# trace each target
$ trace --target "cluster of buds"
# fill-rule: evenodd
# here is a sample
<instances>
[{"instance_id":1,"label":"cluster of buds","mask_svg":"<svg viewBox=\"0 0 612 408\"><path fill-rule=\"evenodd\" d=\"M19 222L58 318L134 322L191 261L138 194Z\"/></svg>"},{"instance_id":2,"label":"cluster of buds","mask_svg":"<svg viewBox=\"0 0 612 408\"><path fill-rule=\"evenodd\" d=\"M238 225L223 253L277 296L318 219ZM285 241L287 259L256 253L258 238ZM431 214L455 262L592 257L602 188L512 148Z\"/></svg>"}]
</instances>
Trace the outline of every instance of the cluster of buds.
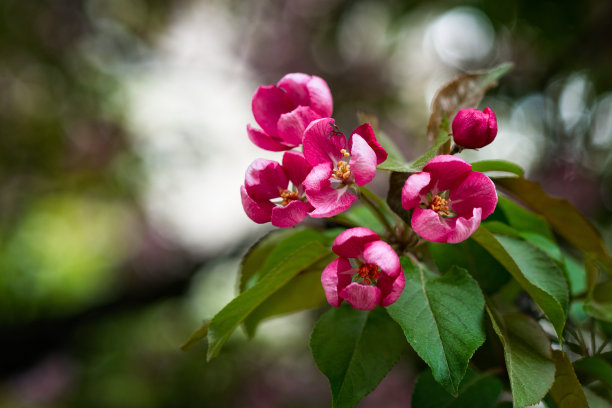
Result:
<instances>
[{"instance_id":1,"label":"cluster of buds","mask_svg":"<svg viewBox=\"0 0 612 408\"><path fill-rule=\"evenodd\" d=\"M271 151L285 151L281 163L259 158L248 167L241 191L242 203L246 214L257 223L271 223L278 227L293 227L309 216L315 218L332 217L348 209L360 194L360 189L375 178L377 166L387 160L387 152L379 143L371 126L365 123L353 130L347 138L337 127L332 116L333 100L327 83L321 78L300 73L285 75L275 86L259 86L252 99L253 115L261 130L247 124L247 133L251 141L260 148ZM402 190L402 207L412 211L411 228L421 238L429 241L455 243L465 240L477 229L481 221L494 211L497 201L495 187L488 177L472 170L470 163L451 155L439 155L424 166L423 170L408 177ZM322 282L329 304L338 307L344 299L356 309L369 310L379 305L388 306L398 299L405 285L404 275L396 251L377 234L367 228L357 227L346 230L337 237L332 249L339 257L328 265L322 273ZM496 117L488 106L483 112L473 109L460 110L452 122L453 137L456 144L463 148L480 148L491 142L497 134Z\"/></svg>"}]
</instances>

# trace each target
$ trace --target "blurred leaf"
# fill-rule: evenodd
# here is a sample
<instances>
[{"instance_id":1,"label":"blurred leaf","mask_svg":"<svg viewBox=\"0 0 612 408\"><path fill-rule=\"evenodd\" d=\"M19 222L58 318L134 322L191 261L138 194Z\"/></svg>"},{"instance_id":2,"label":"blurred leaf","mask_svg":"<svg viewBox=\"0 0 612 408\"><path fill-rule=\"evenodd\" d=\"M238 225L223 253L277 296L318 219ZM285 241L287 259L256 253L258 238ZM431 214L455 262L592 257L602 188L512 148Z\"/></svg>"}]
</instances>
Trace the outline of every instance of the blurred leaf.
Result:
<instances>
[{"instance_id":1,"label":"blurred leaf","mask_svg":"<svg viewBox=\"0 0 612 408\"><path fill-rule=\"evenodd\" d=\"M186 351L190 350L200 341L207 337L208 329L209 329L210 321L205 321L202 326L193 333L191 335L184 344L180 346L180 350Z\"/></svg>"},{"instance_id":2,"label":"blurred leaf","mask_svg":"<svg viewBox=\"0 0 612 408\"><path fill-rule=\"evenodd\" d=\"M513 195L527 206L545 218L555 231L571 244L586 253L595 255L608 266L608 273L612 261L600 234L595 228L568 200L549 196L539 184L522 178L493 178L495 184Z\"/></svg>"},{"instance_id":3,"label":"blurred leaf","mask_svg":"<svg viewBox=\"0 0 612 408\"><path fill-rule=\"evenodd\" d=\"M339 222L345 221L349 223L368 228L380 234L384 234L386 230L384 226L376 216L364 205L353 205L350 209L335 216L334 220L338 218Z\"/></svg>"},{"instance_id":4,"label":"blurred leaf","mask_svg":"<svg viewBox=\"0 0 612 408\"><path fill-rule=\"evenodd\" d=\"M297 247L294 241L284 246L279 245L266 261L264 266L269 269L253 286L235 298L218 313L213 318L210 325L208 335L209 346L207 358L209 360L216 356L236 327L257 307L283 286L297 274L330 254L330 250L316 240L301 242L301 246ZM306 239L308 234L301 234L302 239ZM270 259L274 259L276 263L271 264Z\"/></svg>"},{"instance_id":5,"label":"blurred leaf","mask_svg":"<svg viewBox=\"0 0 612 408\"><path fill-rule=\"evenodd\" d=\"M431 105L431 113L427 129L428 140L433 141L441 127L443 117L452 120L458 111L465 108L477 108L485 93L489 89L497 85L497 81L514 66L510 63L505 63L489 70L465 73L458 76L441 87L435 95ZM447 133L451 129L447 128Z\"/></svg>"},{"instance_id":6,"label":"blurred leaf","mask_svg":"<svg viewBox=\"0 0 612 408\"><path fill-rule=\"evenodd\" d=\"M496 171L512 173L520 177L524 176L524 170L519 166L514 163L508 161L502 160L484 160L471 163L472 169L473 171L482 172Z\"/></svg>"},{"instance_id":7,"label":"blurred leaf","mask_svg":"<svg viewBox=\"0 0 612 408\"><path fill-rule=\"evenodd\" d=\"M502 390L502 384L498 379L490 375L480 375L469 368L459 387L459 393L456 398L451 395L439 384L435 380L430 369L422 372L417 379L412 397L411 406L414 408L494 408Z\"/></svg>"},{"instance_id":8,"label":"blurred leaf","mask_svg":"<svg viewBox=\"0 0 612 408\"><path fill-rule=\"evenodd\" d=\"M321 282L321 275L323 268L306 271L296 276L278 291L272 295L260 305L245 319L244 324L247 334L251 339L254 335L257 327L260 322L267 318L322 306L326 303L326 299ZM335 255L325 259L327 263L332 261Z\"/></svg>"},{"instance_id":9,"label":"blurred leaf","mask_svg":"<svg viewBox=\"0 0 612 408\"><path fill-rule=\"evenodd\" d=\"M537 323L525 315L515 313L501 316L492 307L486 306L494 329L501 341L504 349L504 353L513 399L513 406L517 408L535 404L542 400L554 382L555 368L547 335Z\"/></svg>"},{"instance_id":10,"label":"blurred leaf","mask_svg":"<svg viewBox=\"0 0 612 408\"><path fill-rule=\"evenodd\" d=\"M406 346L401 330L384 309L379 307L369 312L357 310L345 303L338 308L333 308L324 314L315 326L310 339L310 345L315 362L321 371L328 377L333 399L332 406L338 408L355 406L362 398L373 390L398 360Z\"/></svg>"},{"instance_id":11,"label":"blurred leaf","mask_svg":"<svg viewBox=\"0 0 612 408\"><path fill-rule=\"evenodd\" d=\"M609 281L602 282L594 286L592 291L590 291L583 305L585 311L591 316L607 322L612 322L612 280L607 280Z\"/></svg>"},{"instance_id":12,"label":"blurred leaf","mask_svg":"<svg viewBox=\"0 0 612 408\"><path fill-rule=\"evenodd\" d=\"M546 315L554 327L560 342L562 337L569 300L567 283L563 274L554 262L543 252L529 243L505 236L495 236L481 226L471 237L484 248L505 267L519 284L534 300Z\"/></svg>"},{"instance_id":13,"label":"blurred leaf","mask_svg":"<svg viewBox=\"0 0 612 408\"><path fill-rule=\"evenodd\" d=\"M583 387L583 390L588 402L590 408L610 408L612 402L605 399L587 387Z\"/></svg>"},{"instance_id":14,"label":"blurred leaf","mask_svg":"<svg viewBox=\"0 0 612 408\"><path fill-rule=\"evenodd\" d=\"M479 284L484 293L489 294L493 293L500 289L510 278L510 276L504 267L483 248L471 239L469 239L458 244L436 243L432 242L428 243L429 248L434 261L440 272L445 273L450 270L456 265L468 271L470 274Z\"/></svg>"},{"instance_id":15,"label":"blurred leaf","mask_svg":"<svg viewBox=\"0 0 612 408\"><path fill-rule=\"evenodd\" d=\"M556 369L555 376L555 380L550 391L550 395L556 404L558 408L588 408L588 404L584 393L572 366L571 362L566 354L561 350L554 350L553 355Z\"/></svg>"},{"instance_id":16,"label":"blurred leaf","mask_svg":"<svg viewBox=\"0 0 612 408\"><path fill-rule=\"evenodd\" d=\"M402 189L407 179L411 173L391 172L389 180L389 187L386 200L390 208L405 222L409 225L411 224L411 217L412 211L403 209L401 197L402 193Z\"/></svg>"},{"instance_id":17,"label":"blurred leaf","mask_svg":"<svg viewBox=\"0 0 612 408\"><path fill-rule=\"evenodd\" d=\"M608 361L600 356L593 356L591 357L585 357L574 362L574 369L582 384L588 384L599 379L606 387L612 389L612 364Z\"/></svg>"},{"instance_id":18,"label":"blurred leaf","mask_svg":"<svg viewBox=\"0 0 612 408\"><path fill-rule=\"evenodd\" d=\"M406 257L400 257L406 278L406 285L400 298L393 304L387 307L390 315L402 328L409 343L421 358L431 367L434 377L450 393L457 395L460 383L464 375L470 358L485 340L483 321L484 298L475 280L463 269L455 267L442 276L436 276L424 269L422 265L416 266Z\"/></svg>"}]
</instances>

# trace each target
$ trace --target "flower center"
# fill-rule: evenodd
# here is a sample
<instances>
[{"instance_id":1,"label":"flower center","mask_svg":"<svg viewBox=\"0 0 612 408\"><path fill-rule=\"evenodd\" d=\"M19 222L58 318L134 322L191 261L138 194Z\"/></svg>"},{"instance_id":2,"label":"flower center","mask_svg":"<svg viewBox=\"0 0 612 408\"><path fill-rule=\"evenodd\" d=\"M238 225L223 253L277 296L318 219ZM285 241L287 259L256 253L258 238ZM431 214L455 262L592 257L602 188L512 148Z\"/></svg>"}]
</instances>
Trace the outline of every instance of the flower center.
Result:
<instances>
[{"instance_id":1,"label":"flower center","mask_svg":"<svg viewBox=\"0 0 612 408\"><path fill-rule=\"evenodd\" d=\"M339 161L336 168L333 172L332 177L335 179L347 183L351 175L350 166L348 162L344 161ZM346 158L351 155L344 149L341 150L342 155Z\"/></svg>"},{"instance_id":2,"label":"flower center","mask_svg":"<svg viewBox=\"0 0 612 408\"><path fill-rule=\"evenodd\" d=\"M370 284L375 284L377 279L380 277L381 273L378 266L373 264L362 264L357 270L357 276L362 279L365 283Z\"/></svg>"},{"instance_id":3,"label":"flower center","mask_svg":"<svg viewBox=\"0 0 612 408\"><path fill-rule=\"evenodd\" d=\"M448 205L447 204L451 201L439 196L440 195L435 195L430 205L429 204L429 208L436 212L440 215L444 215L449 216L450 214L450 209Z\"/></svg>"},{"instance_id":4,"label":"flower center","mask_svg":"<svg viewBox=\"0 0 612 408\"><path fill-rule=\"evenodd\" d=\"M281 205L285 206L289 204L291 202L297 200L299 200L299 196L297 192L294 192L286 189L280 191L280 196L282 199Z\"/></svg>"}]
</instances>

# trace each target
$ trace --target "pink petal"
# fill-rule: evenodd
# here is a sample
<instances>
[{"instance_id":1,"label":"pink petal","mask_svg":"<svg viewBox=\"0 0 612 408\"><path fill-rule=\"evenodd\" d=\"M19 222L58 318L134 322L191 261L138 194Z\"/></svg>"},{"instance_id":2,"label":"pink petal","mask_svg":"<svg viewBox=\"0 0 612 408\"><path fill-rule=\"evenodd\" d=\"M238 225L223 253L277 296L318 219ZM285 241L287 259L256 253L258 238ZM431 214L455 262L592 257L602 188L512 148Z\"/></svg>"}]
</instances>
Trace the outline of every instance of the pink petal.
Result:
<instances>
[{"instance_id":1,"label":"pink petal","mask_svg":"<svg viewBox=\"0 0 612 408\"><path fill-rule=\"evenodd\" d=\"M339 234L334 241L332 248L332 251L342 257L349 258L355 258L362 257L365 245L371 242L380 240L379 235L367 228L363 227L354 227L346 230Z\"/></svg>"},{"instance_id":2,"label":"pink petal","mask_svg":"<svg viewBox=\"0 0 612 408\"><path fill-rule=\"evenodd\" d=\"M471 165L465 161L457 157L450 155L439 155L432 159L424 166L423 171L431 174L431 182L434 189L437 189L436 193L447 190L463 181L471 172Z\"/></svg>"},{"instance_id":3,"label":"pink petal","mask_svg":"<svg viewBox=\"0 0 612 408\"><path fill-rule=\"evenodd\" d=\"M328 303L333 306L339 307L342 301L338 293L351 283L352 277L354 270L347 259L343 258L337 258L325 267L322 273L321 281Z\"/></svg>"},{"instance_id":4,"label":"pink petal","mask_svg":"<svg viewBox=\"0 0 612 408\"><path fill-rule=\"evenodd\" d=\"M351 155L350 162L351 172L355 179L356 184L360 186L367 184L376 176L376 155L374 151L362 137L354 133L351 143Z\"/></svg>"},{"instance_id":5,"label":"pink petal","mask_svg":"<svg viewBox=\"0 0 612 408\"><path fill-rule=\"evenodd\" d=\"M323 163L331 163L335 165L337 161L341 160L343 156L341 150L346 148L346 140L343 134L332 134L333 130L334 119L330 118L323 118L314 121L309 124L304 133L303 146L304 155L308 162L313 166Z\"/></svg>"},{"instance_id":6,"label":"pink petal","mask_svg":"<svg viewBox=\"0 0 612 408\"><path fill-rule=\"evenodd\" d=\"M498 199L495 186L491 179L482 173L476 172L472 172L463 182L450 191L449 197L451 201L451 208L459 215L465 217L471 217L474 208L482 208L482 219L488 217L495 209Z\"/></svg>"},{"instance_id":7,"label":"pink petal","mask_svg":"<svg viewBox=\"0 0 612 408\"><path fill-rule=\"evenodd\" d=\"M311 80L309 81L307 85L310 98L310 107L322 117L331 117L333 110L333 102L330 90L326 82L321 78L317 76L312 76Z\"/></svg>"},{"instance_id":8,"label":"pink petal","mask_svg":"<svg viewBox=\"0 0 612 408\"><path fill-rule=\"evenodd\" d=\"M268 201L257 201L251 198L243 185L240 190L241 194L242 204L246 214L250 218L255 222L260 224L268 222L271 220L271 216L272 208L276 206Z\"/></svg>"},{"instance_id":9,"label":"pink petal","mask_svg":"<svg viewBox=\"0 0 612 408\"><path fill-rule=\"evenodd\" d=\"M421 196L426 195L429 191L429 187L431 179L430 173L424 172L413 174L406 180L404 187L402 189L402 205L404 209L409 210L418 206L421 202Z\"/></svg>"},{"instance_id":10,"label":"pink petal","mask_svg":"<svg viewBox=\"0 0 612 408\"><path fill-rule=\"evenodd\" d=\"M271 218L272 225L283 228L294 226L304 220L312 208L312 206L307 202L295 200L285 206L279 205L276 206L272 209Z\"/></svg>"},{"instance_id":11,"label":"pink petal","mask_svg":"<svg viewBox=\"0 0 612 408\"><path fill-rule=\"evenodd\" d=\"M339 295L356 309L363 310L372 310L380 303L381 297L381 292L379 288L374 286L361 284L356 282L353 282L340 291Z\"/></svg>"},{"instance_id":12,"label":"pink petal","mask_svg":"<svg viewBox=\"0 0 612 408\"><path fill-rule=\"evenodd\" d=\"M374 151L376 154L377 161L377 165L385 161L388 155L386 151L377 141L376 137L372 128L369 123L364 123L355 129L351 135L349 141L349 145L351 145L353 135L357 134L363 138Z\"/></svg>"},{"instance_id":13,"label":"pink petal","mask_svg":"<svg viewBox=\"0 0 612 408\"><path fill-rule=\"evenodd\" d=\"M249 196L256 200L266 200L278 197L280 196L280 191L286 189L288 185L288 180L283 169L279 163L265 159L256 159L247 169L245 177L245 186Z\"/></svg>"},{"instance_id":14,"label":"pink petal","mask_svg":"<svg viewBox=\"0 0 612 408\"><path fill-rule=\"evenodd\" d=\"M413 230L421 237L429 241L438 242L447 242L446 239L450 231L450 227L447 223L448 219L442 219L439 214L430 209L421 209L420 207L416 207L413 212L411 223Z\"/></svg>"},{"instance_id":15,"label":"pink petal","mask_svg":"<svg viewBox=\"0 0 612 408\"><path fill-rule=\"evenodd\" d=\"M390 305L394 303L400 297L403 290L405 286L405 275L401 269L400 272L396 278L392 278L382 275L378 280L377 286L381 291L381 306L385 307Z\"/></svg>"},{"instance_id":16,"label":"pink petal","mask_svg":"<svg viewBox=\"0 0 612 408\"><path fill-rule=\"evenodd\" d=\"M452 228L447 237L446 243L458 243L463 241L470 237L479 227L481 219L481 208L474 208L472 216L470 218L458 217L450 219L449 226Z\"/></svg>"},{"instance_id":17,"label":"pink petal","mask_svg":"<svg viewBox=\"0 0 612 408\"><path fill-rule=\"evenodd\" d=\"M290 149L292 147L278 141L261 130L247 125L247 133L250 140L257 146L265 150L274 151L282 151Z\"/></svg>"},{"instance_id":18,"label":"pink petal","mask_svg":"<svg viewBox=\"0 0 612 408\"><path fill-rule=\"evenodd\" d=\"M315 218L331 217L349 208L356 197L348 191L348 187L337 189L331 187L330 178L332 174L332 164L328 162L315 165L304 181L305 194L309 201L315 209L309 215Z\"/></svg>"},{"instance_id":19,"label":"pink petal","mask_svg":"<svg viewBox=\"0 0 612 408\"><path fill-rule=\"evenodd\" d=\"M497 124L495 114L488 106L483 112L476 109L463 109L459 111L453 120L452 124L453 136L455 143L466 148L470 148L474 149L486 146L493 141L497 133Z\"/></svg>"},{"instance_id":20,"label":"pink petal","mask_svg":"<svg viewBox=\"0 0 612 408\"><path fill-rule=\"evenodd\" d=\"M256 121L267 134L273 136L277 135L277 124L278 120L282 114L293 110L296 106L291 100L288 94L281 89L275 86L260 86L253 95L252 104L252 110Z\"/></svg>"},{"instance_id":21,"label":"pink petal","mask_svg":"<svg viewBox=\"0 0 612 408\"><path fill-rule=\"evenodd\" d=\"M291 73L285 75L276 85L286 91L293 103L297 106L310 106L310 97L308 89L308 83L311 79L311 76L303 73Z\"/></svg>"},{"instance_id":22,"label":"pink petal","mask_svg":"<svg viewBox=\"0 0 612 408\"><path fill-rule=\"evenodd\" d=\"M364 248L363 254L363 258L366 263L378 265L383 273L388 276L393 278L397 276L401 270L401 267L398 255L391 247L388 243L379 240L367 243Z\"/></svg>"},{"instance_id":23,"label":"pink petal","mask_svg":"<svg viewBox=\"0 0 612 408\"><path fill-rule=\"evenodd\" d=\"M278 121L278 137L285 143L294 147L300 145L302 142L304 131L311 122L319 117L310 107L300 106L292 111L281 115Z\"/></svg>"},{"instance_id":24,"label":"pink petal","mask_svg":"<svg viewBox=\"0 0 612 408\"><path fill-rule=\"evenodd\" d=\"M304 180L311 170L312 168L306 160L304 156L301 152L295 151L289 151L284 153L282 161L282 165L289 179L296 187L301 186Z\"/></svg>"}]
</instances>

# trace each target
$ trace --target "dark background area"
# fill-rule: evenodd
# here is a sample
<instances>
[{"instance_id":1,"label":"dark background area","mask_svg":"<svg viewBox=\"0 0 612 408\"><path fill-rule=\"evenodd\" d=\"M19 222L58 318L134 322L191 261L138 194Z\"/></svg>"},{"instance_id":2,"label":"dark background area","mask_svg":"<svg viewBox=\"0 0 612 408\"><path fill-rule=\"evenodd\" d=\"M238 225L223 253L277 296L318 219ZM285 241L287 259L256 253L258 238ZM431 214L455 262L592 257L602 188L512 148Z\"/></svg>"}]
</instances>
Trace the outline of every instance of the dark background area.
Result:
<instances>
[{"instance_id":1,"label":"dark background area","mask_svg":"<svg viewBox=\"0 0 612 408\"><path fill-rule=\"evenodd\" d=\"M528 178L540 181L551 194L568 198L595 223L610 245L612 237L612 3L605 1L350 1L332 0L256 1L53 0L34 2L4 0L0 5L0 395L0 407L272 407L315 407L328 405L330 396L325 378L316 369L306 344L318 310L265 323L253 341L237 333L217 359L205 364L205 343L186 353L178 348L198 326L233 298L239 256L270 227L254 225L242 212L237 191L249 163L257 157L280 158L271 152L260 152L246 139L245 124L253 122L249 101L257 85L274 83L289 71L320 75L328 82L334 97L334 116L345 132L356 126L358 110L378 116L381 128L398 142L408 157L416 157L428 146L425 134L429 103L436 88L463 70L484 69L509 60L516 66L484 100L498 115L500 133L494 144L464 158L512 159L526 168ZM408 406L416 359L406 356L361 407ZM375 188L384 193L387 175L380 173Z\"/></svg>"}]
</instances>

